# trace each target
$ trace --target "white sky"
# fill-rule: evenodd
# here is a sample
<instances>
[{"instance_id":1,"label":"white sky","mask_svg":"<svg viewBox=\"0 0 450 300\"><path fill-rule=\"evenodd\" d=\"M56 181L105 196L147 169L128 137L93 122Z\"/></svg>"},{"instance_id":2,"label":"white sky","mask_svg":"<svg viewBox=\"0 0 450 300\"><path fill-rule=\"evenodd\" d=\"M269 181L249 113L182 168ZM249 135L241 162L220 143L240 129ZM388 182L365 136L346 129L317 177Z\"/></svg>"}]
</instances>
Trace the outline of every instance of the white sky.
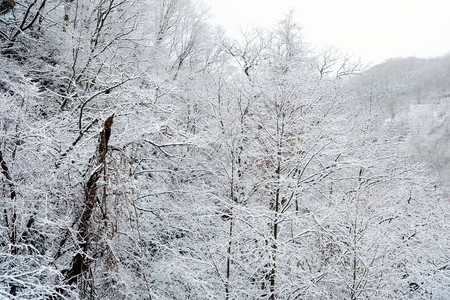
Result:
<instances>
[{"instance_id":1,"label":"white sky","mask_svg":"<svg viewBox=\"0 0 450 300\"><path fill-rule=\"evenodd\" d=\"M240 28L245 29L254 26L271 27L286 14L289 10L294 9L294 15L297 22L302 27L305 40L315 48L320 48L326 45L333 45L345 53L352 54L355 58L361 57L364 63L378 63L390 57L410 56L431 57L445 54L450 51L450 0L203 0L211 9L211 22L224 27L230 37L238 37Z\"/></svg>"}]
</instances>

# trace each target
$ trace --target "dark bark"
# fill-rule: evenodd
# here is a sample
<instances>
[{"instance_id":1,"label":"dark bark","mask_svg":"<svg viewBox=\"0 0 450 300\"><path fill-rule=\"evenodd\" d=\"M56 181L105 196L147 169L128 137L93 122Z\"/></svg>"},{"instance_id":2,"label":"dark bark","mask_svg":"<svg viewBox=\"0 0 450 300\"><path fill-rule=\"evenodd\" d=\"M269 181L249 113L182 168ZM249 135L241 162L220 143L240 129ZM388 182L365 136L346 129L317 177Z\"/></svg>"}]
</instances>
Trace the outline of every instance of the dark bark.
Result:
<instances>
[{"instance_id":1,"label":"dark bark","mask_svg":"<svg viewBox=\"0 0 450 300\"><path fill-rule=\"evenodd\" d=\"M4 15L11 11L14 7L15 5L15 1L13 0L3 0L0 4L0 15Z\"/></svg>"},{"instance_id":2,"label":"dark bark","mask_svg":"<svg viewBox=\"0 0 450 300\"><path fill-rule=\"evenodd\" d=\"M16 193L14 184L8 168L6 163L3 158L2 152L0 150L0 159L1 171L2 173L5 177L9 187L10 191L10 199L13 200L16 198Z\"/></svg>"},{"instance_id":3,"label":"dark bark","mask_svg":"<svg viewBox=\"0 0 450 300\"><path fill-rule=\"evenodd\" d=\"M1 150L0 153L0 165L2 174L5 176L7 184L8 184L10 192L10 196L12 208L12 212L10 224L9 224L7 211L8 210L4 209L6 224L11 226L11 233L10 237L11 249L11 254L16 255L17 253L17 249L16 244L17 240L16 233L16 221L17 217L15 209L15 205L16 193L15 186L13 182L12 177L10 173L7 165L4 159ZM17 286L13 284L10 288L10 294L15 297L16 294Z\"/></svg>"},{"instance_id":4,"label":"dark bark","mask_svg":"<svg viewBox=\"0 0 450 300\"><path fill-rule=\"evenodd\" d=\"M43 9L46 4L47 0L43 0L40 5L34 13L34 16L32 12L33 7L37 4L37 0L34 0L28 7L23 18L18 30L15 33L11 38L11 41L14 41L20 33L32 28L34 23L35 23ZM29 21L29 17L31 18ZM28 25L27 23L28 20Z\"/></svg>"},{"instance_id":5,"label":"dark bark","mask_svg":"<svg viewBox=\"0 0 450 300\"><path fill-rule=\"evenodd\" d=\"M77 282L80 275L89 269L90 260L86 254L89 248L90 244L89 238L91 225L90 225L92 214L98 202L97 197L98 181L104 173L106 162L106 156L108 148L108 144L111 133L111 127L113 123L114 114L105 121L103 129L100 134L97 149L93 159L94 165L89 166L92 170L84 189L85 193L84 198L84 208L79 222L78 223L78 232L77 236L78 242L78 251L73 258L70 269L66 271L65 278L67 283L72 284Z\"/></svg>"},{"instance_id":6,"label":"dark bark","mask_svg":"<svg viewBox=\"0 0 450 300\"><path fill-rule=\"evenodd\" d=\"M17 216L15 210L15 205L16 193L15 186L13 182L12 178L6 163L3 158L2 152L0 150L0 161L1 171L5 177L10 191L10 197L12 206L12 210L10 223L11 224L6 224L11 226L11 231L10 242L12 246L12 254L16 254L16 249L15 245L17 241L16 234L16 230L15 225ZM8 223L8 217L6 209L5 210L5 218L7 222Z\"/></svg>"}]
</instances>

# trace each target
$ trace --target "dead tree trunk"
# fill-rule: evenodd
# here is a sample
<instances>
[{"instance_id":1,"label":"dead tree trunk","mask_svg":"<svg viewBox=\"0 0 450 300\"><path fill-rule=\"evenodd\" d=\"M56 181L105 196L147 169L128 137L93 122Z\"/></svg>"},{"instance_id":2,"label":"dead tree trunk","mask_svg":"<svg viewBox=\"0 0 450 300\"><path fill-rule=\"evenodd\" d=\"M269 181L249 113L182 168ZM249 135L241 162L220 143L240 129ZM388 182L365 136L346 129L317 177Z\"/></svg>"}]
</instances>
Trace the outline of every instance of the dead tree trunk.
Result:
<instances>
[{"instance_id":1,"label":"dead tree trunk","mask_svg":"<svg viewBox=\"0 0 450 300\"><path fill-rule=\"evenodd\" d=\"M1 150L0 152L0 163L1 171L5 177L7 183L9 187L11 203L11 218L12 219L8 220L8 213L6 207L4 210L4 214L6 226L11 228L10 242L11 246L11 255L17 255L17 236L16 221L17 217L16 212L16 203L15 205L16 197L16 189L7 165L4 159ZM12 285L10 289L10 293L13 297L16 295L17 285Z\"/></svg>"},{"instance_id":2,"label":"dead tree trunk","mask_svg":"<svg viewBox=\"0 0 450 300\"><path fill-rule=\"evenodd\" d=\"M1 171L5 177L8 185L9 186L11 203L12 208L11 219L9 223L8 219L8 215L5 207L5 218L7 225L11 225L11 232L10 241L12 245L12 250L14 255L16 240L16 230L15 225L16 221L15 202L16 195L15 186L6 163L3 158L2 152L0 150L0 161Z\"/></svg>"},{"instance_id":3,"label":"dead tree trunk","mask_svg":"<svg viewBox=\"0 0 450 300\"><path fill-rule=\"evenodd\" d=\"M81 274L89 269L90 260L87 254L90 245L89 238L91 217L96 206L99 202L97 198L98 181L104 174L106 163L106 156L108 148L108 144L111 133L111 127L113 123L114 114L105 121L103 129L100 134L97 149L92 160L93 165L89 166L92 170L84 188L84 208L78 224L77 245L78 251L72 260L70 269L66 272L65 279L68 284L76 283Z\"/></svg>"}]
</instances>

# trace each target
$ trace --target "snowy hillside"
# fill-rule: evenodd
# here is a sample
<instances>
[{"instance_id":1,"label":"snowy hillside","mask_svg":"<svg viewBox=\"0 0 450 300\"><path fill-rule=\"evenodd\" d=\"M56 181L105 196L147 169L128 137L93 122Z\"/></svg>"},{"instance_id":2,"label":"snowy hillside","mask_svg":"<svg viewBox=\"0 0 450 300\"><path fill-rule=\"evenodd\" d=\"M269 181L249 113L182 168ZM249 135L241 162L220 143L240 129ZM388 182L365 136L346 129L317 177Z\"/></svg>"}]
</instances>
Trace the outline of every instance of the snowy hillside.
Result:
<instances>
[{"instance_id":1,"label":"snowy hillside","mask_svg":"<svg viewBox=\"0 0 450 300\"><path fill-rule=\"evenodd\" d=\"M313 53L290 12L271 29L250 31L240 40L231 40L207 22L207 11L195 0L0 0L0 299L73 300L321 300L450 299L450 239L450 201L443 196L442 184L448 171L449 106L445 95L449 94L450 56L429 61L417 59L393 60L366 72L352 90L346 83L359 69L359 64L331 49Z\"/></svg>"}]
</instances>

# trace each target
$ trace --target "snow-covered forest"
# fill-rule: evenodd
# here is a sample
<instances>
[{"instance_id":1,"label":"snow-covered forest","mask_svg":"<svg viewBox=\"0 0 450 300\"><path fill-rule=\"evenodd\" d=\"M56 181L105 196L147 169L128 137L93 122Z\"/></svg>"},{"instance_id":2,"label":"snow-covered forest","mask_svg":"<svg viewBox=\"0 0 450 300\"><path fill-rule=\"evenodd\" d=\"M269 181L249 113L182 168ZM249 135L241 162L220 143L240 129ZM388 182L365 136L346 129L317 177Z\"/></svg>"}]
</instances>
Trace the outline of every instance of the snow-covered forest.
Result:
<instances>
[{"instance_id":1,"label":"snow-covered forest","mask_svg":"<svg viewBox=\"0 0 450 300\"><path fill-rule=\"evenodd\" d=\"M450 299L450 151L450 55L433 59L393 59L369 69L333 48L314 51L302 37L302 32L290 13L270 30L249 30L238 40L228 39L221 30L209 25L207 9L193 0L0 0L0 299L221 299L226 300L275 299Z\"/></svg>"}]
</instances>

